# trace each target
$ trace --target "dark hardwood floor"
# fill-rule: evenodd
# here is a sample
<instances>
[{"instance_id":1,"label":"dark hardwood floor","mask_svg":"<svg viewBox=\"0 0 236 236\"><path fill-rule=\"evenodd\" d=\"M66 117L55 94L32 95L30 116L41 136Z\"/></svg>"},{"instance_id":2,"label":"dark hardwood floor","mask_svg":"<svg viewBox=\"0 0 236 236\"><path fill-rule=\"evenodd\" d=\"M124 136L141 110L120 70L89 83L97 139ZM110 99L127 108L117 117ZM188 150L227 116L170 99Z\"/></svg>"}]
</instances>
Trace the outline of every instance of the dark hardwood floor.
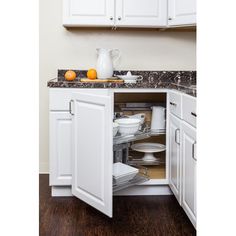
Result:
<instances>
[{"instance_id":1,"label":"dark hardwood floor","mask_svg":"<svg viewBox=\"0 0 236 236\"><path fill-rule=\"evenodd\" d=\"M50 188L48 185L48 175L40 175L40 230L40 236L180 236L184 235L188 236L192 235L196 235L196 231L182 209L179 205L174 196L150 196L114 197L113 208L113 218L111 219L83 202L74 197L56 197L52 198L50 195Z\"/></svg>"}]
</instances>

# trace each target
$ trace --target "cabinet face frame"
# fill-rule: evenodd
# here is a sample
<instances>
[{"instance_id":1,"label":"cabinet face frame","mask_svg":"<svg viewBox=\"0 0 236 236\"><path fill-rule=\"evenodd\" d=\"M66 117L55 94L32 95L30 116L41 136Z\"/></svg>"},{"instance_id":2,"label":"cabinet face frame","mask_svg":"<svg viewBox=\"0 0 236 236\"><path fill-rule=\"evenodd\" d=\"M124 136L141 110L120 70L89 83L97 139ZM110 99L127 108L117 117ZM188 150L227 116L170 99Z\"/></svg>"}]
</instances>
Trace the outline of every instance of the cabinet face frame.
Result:
<instances>
[{"instance_id":1,"label":"cabinet face frame","mask_svg":"<svg viewBox=\"0 0 236 236\"><path fill-rule=\"evenodd\" d=\"M138 93L142 94L146 93L155 94L162 93L166 94L166 131L169 129L169 115L168 117L169 111L169 107L168 103L169 99L169 90L167 89L148 89L142 88L138 89L134 89L130 88L132 89L112 89L111 92L113 99L113 105L114 103L114 94L117 93ZM165 169L165 179L151 179L148 181L140 184L138 184L143 186L150 185L168 185L169 183L169 141L168 132L166 132L165 142L166 142L166 151L165 158L166 162Z\"/></svg>"}]
</instances>

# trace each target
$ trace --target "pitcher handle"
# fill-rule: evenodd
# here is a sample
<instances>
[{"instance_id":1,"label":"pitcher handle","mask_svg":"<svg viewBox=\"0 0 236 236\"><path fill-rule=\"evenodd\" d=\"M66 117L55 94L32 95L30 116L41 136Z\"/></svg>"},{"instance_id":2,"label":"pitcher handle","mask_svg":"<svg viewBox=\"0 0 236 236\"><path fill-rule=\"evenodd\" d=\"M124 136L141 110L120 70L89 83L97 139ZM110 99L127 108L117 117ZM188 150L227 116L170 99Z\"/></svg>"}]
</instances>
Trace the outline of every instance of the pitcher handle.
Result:
<instances>
[{"instance_id":1,"label":"pitcher handle","mask_svg":"<svg viewBox=\"0 0 236 236\"><path fill-rule=\"evenodd\" d=\"M113 49L112 52L113 64L115 68L116 68L118 61L120 58L121 54L119 49Z\"/></svg>"}]
</instances>

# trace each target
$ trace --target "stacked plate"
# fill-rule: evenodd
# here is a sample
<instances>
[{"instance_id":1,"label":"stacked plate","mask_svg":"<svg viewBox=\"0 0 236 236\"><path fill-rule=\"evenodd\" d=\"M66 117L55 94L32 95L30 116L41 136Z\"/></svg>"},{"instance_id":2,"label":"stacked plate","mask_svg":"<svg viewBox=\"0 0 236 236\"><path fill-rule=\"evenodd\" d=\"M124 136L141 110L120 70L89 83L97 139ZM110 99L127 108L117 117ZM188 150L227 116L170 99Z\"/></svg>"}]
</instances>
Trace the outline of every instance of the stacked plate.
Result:
<instances>
[{"instance_id":1,"label":"stacked plate","mask_svg":"<svg viewBox=\"0 0 236 236\"><path fill-rule=\"evenodd\" d=\"M126 182L132 179L137 175L139 171L138 169L122 163L120 162L118 162L113 164L113 179L115 184L117 184L121 183Z\"/></svg>"}]
</instances>

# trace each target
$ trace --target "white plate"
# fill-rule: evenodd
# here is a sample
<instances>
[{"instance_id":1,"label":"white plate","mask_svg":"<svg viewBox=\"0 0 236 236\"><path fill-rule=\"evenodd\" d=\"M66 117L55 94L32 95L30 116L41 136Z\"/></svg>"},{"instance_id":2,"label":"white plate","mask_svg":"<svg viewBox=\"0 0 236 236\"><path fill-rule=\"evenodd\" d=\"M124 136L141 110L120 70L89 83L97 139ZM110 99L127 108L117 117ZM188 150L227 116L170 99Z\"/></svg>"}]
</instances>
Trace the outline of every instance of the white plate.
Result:
<instances>
[{"instance_id":1,"label":"white plate","mask_svg":"<svg viewBox=\"0 0 236 236\"><path fill-rule=\"evenodd\" d=\"M113 164L113 178L115 182L115 183L119 183L128 181L132 179L136 176L139 171L138 169L122 163L120 162L118 162Z\"/></svg>"},{"instance_id":2,"label":"white plate","mask_svg":"<svg viewBox=\"0 0 236 236\"><path fill-rule=\"evenodd\" d=\"M146 153L153 153L165 151L166 148L165 145L157 143L136 143L135 145L134 143L131 147L133 150Z\"/></svg>"}]
</instances>

